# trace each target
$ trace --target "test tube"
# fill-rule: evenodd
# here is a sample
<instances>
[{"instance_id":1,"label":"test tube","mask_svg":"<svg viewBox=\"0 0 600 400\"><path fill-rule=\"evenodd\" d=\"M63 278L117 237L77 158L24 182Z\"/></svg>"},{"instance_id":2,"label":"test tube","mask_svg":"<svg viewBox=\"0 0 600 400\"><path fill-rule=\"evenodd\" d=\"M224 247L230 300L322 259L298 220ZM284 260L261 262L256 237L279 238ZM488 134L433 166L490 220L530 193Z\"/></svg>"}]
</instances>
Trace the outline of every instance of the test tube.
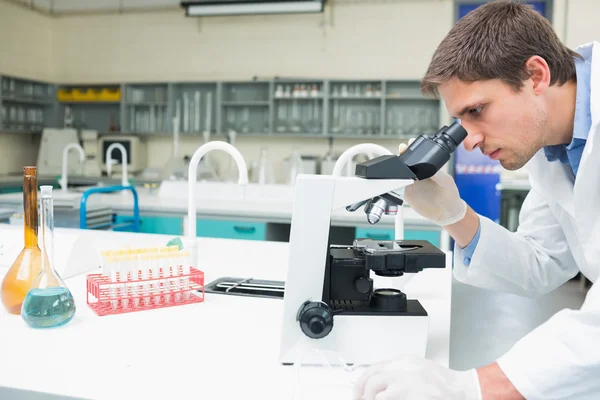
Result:
<instances>
[{"instance_id":1,"label":"test tube","mask_svg":"<svg viewBox=\"0 0 600 400\"><path fill-rule=\"evenodd\" d=\"M184 251L182 256L182 260L183 264L182 272L184 276L183 281L183 287L185 291L184 294L184 299L189 300L191 295L190 290L190 278L191 268L190 251Z\"/></svg>"},{"instance_id":2,"label":"test tube","mask_svg":"<svg viewBox=\"0 0 600 400\"><path fill-rule=\"evenodd\" d=\"M148 281L150 273L150 258L149 254L148 249L140 249L139 260L139 267L141 271L141 278L143 282L141 286L141 290L143 295L148 295L143 297L144 303L145 306L149 306L151 299L149 295L150 289L150 285Z\"/></svg>"},{"instance_id":3,"label":"test tube","mask_svg":"<svg viewBox=\"0 0 600 400\"><path fill-rule=\"evenodd\" d=\"M159 256L157 247L149 249L151 269L152 279L153 279L152 284L152 290L154 302L156 305L160 304L160 279L159 281L160 273L160 263Z\"/></svg>"},{"instance_id":4,"label":"test tube","mask_svg":"<svg viewBox=\"0 0 600 400\"><path fill-rule=\"evenodd\" d=\"M102 275L105 276L109 277L111 273L110 268L110 264L108 260L111 256L111 252L109 251L103 251L102 253L101 251L102 263Z\"/></svg>"},{"instance_id":5,"label":"test tube","mask_svg":"<svg viewBox=\"0 0 600 400\"><path fill-rule=\"evenodd\" d=\"M180 275L181 261L181 253L175 245L175 249L171 249L172 267L172 276L176 278L171 280L172 286L174 291L176 292L174 297L176 302L181 301L180 282L178 276Z\"/></svg>"},{"instance_id":6,"label":"test tube","mask_svg":"<svg viewBox=\"0 0 600 400\"><path fill-rule=\"evenodd\" d=\"M113 310L117 308L118 303L117 296L117 274L118 268L117 258L112 255L107 258L107 263L111 280L111 284L109 288L109 295L111 299L110 302Z\"/></svg>"},{"instance_id":7,"label":"test tube","mask_svg":"<svg viewBox=\"0 0 600 400\"><path fill-rule=\"evenodd\" d=\"M129 308L128 290L127 285L129 269L129 256L126 250L120 251L119 260L119 280L122 284L120 286L120 292L121 302L124 308Z\"/></svg>"},{"instance_id":8,"label":"test tube","mask_svg":"<svg viewBox=\"0 0 600 400\"><path fill-rule=\"evenodd\" d=\"M129 285L133 298L134 307L139 307L140 299L138 296L139 294L139 285L137 282L139 279L139 249L134 249L131 251L130 262L130 275L131 277Z\"/></svg>"},{"instance_id":9,"label":"test tube","mask_svg":"<svg viewBox=\"0 0 600 400\"><path fill-rule=\"evenodd\" d=\"M118 258L121 252L117 251L111 251L111 282L113 283L110 288L110 297L115 300L111 300L111 304L114 310L118 305L119 288L121 286L116 283L120 280L118 279L119 265L119 260Z\"/></svg>"},{"instance_id":10,"label":"test tube","mask_svg":"<svg viewBox=\"0 0 600 400\"><path fill-rule=\"evenodd\" d=\"M171 266L170 262L171 262L170 252L168 247L160 248L160 255L162 274L163 278L161 282L163 286L163 290L166 303L169 303L171 299L171 289L170 284Z\"/></svg>"}]
</instances>

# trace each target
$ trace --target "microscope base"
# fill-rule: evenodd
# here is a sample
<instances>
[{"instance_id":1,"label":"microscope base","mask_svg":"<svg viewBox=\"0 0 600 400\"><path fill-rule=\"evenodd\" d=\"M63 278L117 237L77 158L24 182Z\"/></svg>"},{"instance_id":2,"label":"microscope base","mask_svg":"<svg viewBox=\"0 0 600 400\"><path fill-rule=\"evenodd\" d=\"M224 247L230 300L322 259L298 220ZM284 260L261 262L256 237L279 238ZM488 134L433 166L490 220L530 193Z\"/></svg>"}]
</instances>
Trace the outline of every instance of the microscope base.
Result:
<instances>
[{"instance_id":1,"label":"microscope base","mask_svg":"<svg viewBox=\"0 0 600 400\"><path fill-rule=\"evenodd\" d=\"M415 311L402 314L390 315L380 312L372 313L341 313L334 316L333 328L327 336L321 339L312 339L305 335L297 324L297 331L293 335L296 339L297 343L290 343L289 349L282 347L280 362L283 364L322 365L324 358L316 350L336 353L346 364L370 365L377 362L409 354L425 357L429 326L429 317L418 310L424 310L417 300L410 300L410 308ZM337 358L327 357L328 362L337 361Z\"/></svg>"}]
</instances>

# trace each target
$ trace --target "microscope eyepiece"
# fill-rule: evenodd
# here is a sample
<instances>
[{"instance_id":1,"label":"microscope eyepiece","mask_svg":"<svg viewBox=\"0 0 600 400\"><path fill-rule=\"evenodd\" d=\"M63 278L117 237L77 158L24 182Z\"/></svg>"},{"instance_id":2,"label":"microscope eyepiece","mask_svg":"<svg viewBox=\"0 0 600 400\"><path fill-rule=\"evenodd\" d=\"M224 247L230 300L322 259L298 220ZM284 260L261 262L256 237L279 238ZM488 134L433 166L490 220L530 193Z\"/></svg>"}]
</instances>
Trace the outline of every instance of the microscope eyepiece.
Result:
<instances>
[{"instance_id":1,"label":"microscope eyepiece","mask_svg":"<svg viewBox=\"0 0 600 400\"><path fill-rule=\"evenodd\" d=\"M451 125L444 133L448 136L454 141L455 145L455 147L462 143L467 136L467 131L457 122L456 122L452 124Z\"/></svg>"},{"instance_id":2,"label":"microscope eyepiece","mask_svg":"<svg viewBox=\"0 0 600 400\"><path fill-rule=\"evenodd\" d=\"M467 136L467 132L457 121L449 126L444 126L433 135L422 134L415 138L414 142L399 156L387 155L378 157L363 163L357 164L356 169L356 176L368 179L408 179L421 180L429 178L442 168L446 162L450 159L451 155Z\"/></svg>"},{"instance_id":3,"label":"microscope eyepiece","mask_svg":"<svg viewBox=\"0 0 600 400\"><path fill-rule=\"evenodd\" d=\"M443 147L447 152L451 153L455 151L457 146L467 137L467 133L465 129L459 124L456 122L449 127L444 126L434 135L433 140L439 145Z\"/></svg>"}]
</instances>

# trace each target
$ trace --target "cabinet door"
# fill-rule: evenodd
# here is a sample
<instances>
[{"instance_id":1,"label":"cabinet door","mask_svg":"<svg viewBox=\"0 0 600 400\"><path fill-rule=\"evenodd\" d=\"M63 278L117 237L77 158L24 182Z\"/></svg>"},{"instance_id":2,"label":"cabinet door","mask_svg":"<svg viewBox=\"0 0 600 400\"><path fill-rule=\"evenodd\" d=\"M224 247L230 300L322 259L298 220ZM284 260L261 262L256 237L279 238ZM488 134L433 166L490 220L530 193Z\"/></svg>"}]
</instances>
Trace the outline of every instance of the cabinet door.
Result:
<instances>
[{"instance_id":1,"label":"cabinet door","mask_svg":"<svg viewBox=\"0 0 600 400\"><path fill-rule=\"evenodd\" d=\"M265 240L266 236L266 223L219 220L197 219L196 235L200 237L205 237L248 240Z\"/></svg>"},{"instance_id":2,"label":"cabinet door","mask_svg":"<svg viewBox=\"0 0 600 400\"><path fill-rule=\"evenodd\" d=\"M182 217L142 216L140 219L140 233L147 233L161 234L174 235L182 235L183 231L182 226ZM128 221L132 219L132 215L116 215L116 223ZM125 231L131 231L130 227L125 229Z\"/></svg>"}]
</instances>

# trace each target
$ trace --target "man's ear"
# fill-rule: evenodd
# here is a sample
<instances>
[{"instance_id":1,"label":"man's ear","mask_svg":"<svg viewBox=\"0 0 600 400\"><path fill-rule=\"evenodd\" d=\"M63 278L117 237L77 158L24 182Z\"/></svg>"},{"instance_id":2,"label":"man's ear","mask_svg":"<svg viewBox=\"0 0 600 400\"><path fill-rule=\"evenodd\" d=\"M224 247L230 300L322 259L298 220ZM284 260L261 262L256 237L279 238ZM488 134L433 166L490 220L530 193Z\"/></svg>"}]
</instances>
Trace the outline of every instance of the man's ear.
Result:
<instances>
[{"instance_id":1,"label":"man's ear","mask_svg":"<svg viewBox=\"0 0 600 400\"><path fill-rule=\"evenodd\" d=\"M532 88L535 94L538 95L544 93L546 89L550 86L551 75L549 67L545 59L541 57L536 55L531 57L527 60L525 64L525 68L527 72L532 83Z\"/></svg>"}]
</instances>

